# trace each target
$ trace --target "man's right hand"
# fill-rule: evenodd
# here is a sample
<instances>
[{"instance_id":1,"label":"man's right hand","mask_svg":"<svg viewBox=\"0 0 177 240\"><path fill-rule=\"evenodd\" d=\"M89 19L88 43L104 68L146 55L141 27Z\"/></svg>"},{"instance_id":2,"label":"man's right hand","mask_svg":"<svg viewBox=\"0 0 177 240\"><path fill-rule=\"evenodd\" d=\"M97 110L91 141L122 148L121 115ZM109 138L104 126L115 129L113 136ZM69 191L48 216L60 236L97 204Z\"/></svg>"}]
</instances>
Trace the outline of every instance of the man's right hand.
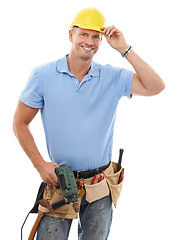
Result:
<instances>
[{"instance_id":1,"label":"man's right hand","mask_svg":"<svg viewBox=\"0 0 177 240\"><path fill-rule=\"evenodd\" d=\"M51 184L56 186L60 184L59 183L57 175L55 173L55 168L59 167L60 166L56 163L52 162L44 162L39 165L37 169L44 183L46 183Z\"/></svg>"}]
</instances>

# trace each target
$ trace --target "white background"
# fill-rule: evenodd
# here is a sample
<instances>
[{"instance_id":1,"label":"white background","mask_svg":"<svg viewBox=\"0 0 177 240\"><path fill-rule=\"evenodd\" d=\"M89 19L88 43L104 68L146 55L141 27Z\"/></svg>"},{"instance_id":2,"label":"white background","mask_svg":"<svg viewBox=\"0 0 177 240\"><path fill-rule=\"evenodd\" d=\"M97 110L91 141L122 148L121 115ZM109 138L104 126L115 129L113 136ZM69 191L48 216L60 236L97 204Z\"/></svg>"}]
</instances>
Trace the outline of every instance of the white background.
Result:
<instances>
[{"instance_id":1,"label":"white background","mask_svg":"<svg viewBox=\"0 0 177 240\"><path fill-rule=\"evenodd\" d=\"M80 10L87 7L97 7L105 16L107 20L107 25L113 25L122 30L128 43L132 45L135 51L156 70L164 80L166 87L162 94L152 97L133 97L132 101L125 98L120 101L118 111L114 138L113 161L117 161L120 148L124 148L123 165L125 169L125 180L117 208L114 212L114 217L109 240L117 239L126 240L132 239L141 240L170 239L177 240L176 226L177 204L176 183L177 185L176 166L177 156L176 149L177 123L176 104L176 56L177 52L176 47L177 38L176 29L176 5L175 1L152 0L146 1L139 0L107 1L92 0L88 1L24 0L7 0L0 3L0 29L1 33L0 44L0 108L1 112L0 123L1 151L1 169L0 174L1 188L1 235L5 239L20 239L20 227L27 213L33 205L41 179L29 160L19 145L13 133L12 128L13 115L15 110L19 95L25 85L29 73L33 67L62 57L69 52L71 47L68 37L68 31L75 14ZM106 43L105 38L94 60L102 64L109 63L113 65L132 69L131 65ZM45 159L49 160L45 144L44 134L39 113L31 125L31 130L41 153ZM24 229L24 239L26 239L37 215L31 215ZM77 220L74 220L69 239L77 240Z\"/></svg>"}]
</instances>

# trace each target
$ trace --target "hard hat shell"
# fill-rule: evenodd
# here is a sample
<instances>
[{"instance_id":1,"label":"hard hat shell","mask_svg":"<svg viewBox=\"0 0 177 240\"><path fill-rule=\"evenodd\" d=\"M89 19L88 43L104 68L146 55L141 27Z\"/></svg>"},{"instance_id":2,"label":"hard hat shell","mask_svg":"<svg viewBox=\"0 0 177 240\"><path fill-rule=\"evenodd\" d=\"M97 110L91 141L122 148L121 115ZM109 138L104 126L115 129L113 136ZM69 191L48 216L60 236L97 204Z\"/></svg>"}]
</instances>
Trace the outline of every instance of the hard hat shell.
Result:
<instances>
[{"instance_id":1,"label":"hard hat shell","mask_svg":"<svg viewBox=\"0 0 177 240\"><path fill-rule=\"evenodd\" d=\"M106 22L105 18L102 13L95 8L87 8L82 10L75 16L75 17L71 25L71 28L75 26L77 26L81 28L93 30L101 32L103 31L99 28L105 27Z\"/></svg>"}]
</instances>

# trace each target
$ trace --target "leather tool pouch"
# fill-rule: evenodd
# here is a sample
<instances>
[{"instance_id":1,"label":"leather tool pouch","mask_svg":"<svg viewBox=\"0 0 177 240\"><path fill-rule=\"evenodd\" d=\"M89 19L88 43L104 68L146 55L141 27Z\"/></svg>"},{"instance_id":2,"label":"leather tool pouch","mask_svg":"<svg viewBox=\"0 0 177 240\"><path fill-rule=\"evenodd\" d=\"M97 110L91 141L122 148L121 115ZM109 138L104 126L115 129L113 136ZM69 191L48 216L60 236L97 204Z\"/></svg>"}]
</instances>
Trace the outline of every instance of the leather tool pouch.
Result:
<instances>
[{"instance_id":1,"label":"leather tool pouch","mask_svg":"<svg viewBox=\"0 0 177 240\"><path fill-rule=\"evenodd\" d=\"M30 213L38 213L38 204L39 206L38 201L41 200L43 198L44 190L47 185L46 183L42 182L39 188L36 199L34 206L31 210Z\"/></svg>"},{"instance_id":2,"label":"leather tool pouch","mask_svg":"<svg viewBox=\"0 0 177 240\"><path fill-rule=\"evenodd\" d=\"M74 210L71 202L70 204L66 204L66 205L56 209L57 210L52 210L51 212L46 208L40 205L39 206L39 210L45 214L50 216L64 218L75 219L77 218L77 214ZM43 199L46 199L51 204L59 200L63 199L62 192L61 194L61 189L54 186L55 185L47 184L47 186L44 191ZM79 200L79 205L80 203L80 198Z\"/></svg>"},{"instance_id":3,"label":"leather tool pouch","mask_svg":"<svg viewBox=\"0 0 177 240\"><path fill-rule=\"evenodd\" d=\"M105 173L105 178L109 186L110 191L111 193L112 201L115 207L117 206L117 202L120 195L122 189L122 185L124 180L124 177L123 179L118 185L118 183L121 171L122 171L122 167L121 169L118 173L117 170L117 163L112 162L112 167L113 172L111 173Z\"/></svg>"},{"instance_id":4,"label":"leather tool pouch","mask_svg":"<svg viewBox=\"0 0 177 240\"><path fill-rule=\"evenodd\" d=\"M104 174L105 178L100 182L98 182L100 177L100 174L96 176L95 182L92 186L91 183L93 178L85 179L84 182L85 187L86 191L86 200L91 203L102 198L108 196L111 192L111 195L112 201L115 207L117 206L117 202L121 192L122 188L123 180L122 182L118 184L119 179L122 168L121 169L118 173L117 171L117 163L112 162L110 166L104 171Z\"/></svg>"},{"instance_id":5,"label":"leather tool pouch","mask_svg":"<svg viewBox=\"0 0 177 240\"><path fill-rule=\"evenodd\" d=\"M92 186L91 184L91 180L94 178L88 179L87 178L84 182L85 187L86 191L86 200L90 203L97 200L102 199L104 197L108 196L109 194L109 189L107 184L106 179L104 179L100 182L98 182L100 175L100 173L95 180L95 182Z\"/></svg>"}]
</instances>

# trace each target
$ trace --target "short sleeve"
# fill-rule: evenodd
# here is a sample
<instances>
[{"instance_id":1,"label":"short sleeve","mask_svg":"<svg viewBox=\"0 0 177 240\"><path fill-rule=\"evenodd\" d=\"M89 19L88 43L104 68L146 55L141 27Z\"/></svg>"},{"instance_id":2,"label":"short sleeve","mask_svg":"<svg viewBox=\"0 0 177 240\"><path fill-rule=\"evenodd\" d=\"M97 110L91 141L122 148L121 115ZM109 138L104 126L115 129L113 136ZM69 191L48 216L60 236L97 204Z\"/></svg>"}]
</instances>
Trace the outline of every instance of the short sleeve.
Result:
<instances>
[{"instance_id":1,"label":"short sleeve","mask_svg":"<svg viewBox=\"0 0 177 240\"><path fill-rule=\"evenodd\" d=\"M121 96L125 96L129 98L133 97L131 95L131 91L133 78L134 72L123 68L122 67L119 71L118 76L117 74L115 86L116 91L118 91Z\"/></svg>"},{"instance_id":2,"label":"short sleeve","mask_svg":"<svg viewBox=\"0 0 177 240\"><path fill-rule=\"evenodd\" d=\"M26 86L22 92L20 96L20 100L25 104L31 107L36 108L42 108L44 103L43 98L43 90L41 81L39 77L38 76L37 68L36 68L30 73Z\"/></svg>"}]
</instances>

